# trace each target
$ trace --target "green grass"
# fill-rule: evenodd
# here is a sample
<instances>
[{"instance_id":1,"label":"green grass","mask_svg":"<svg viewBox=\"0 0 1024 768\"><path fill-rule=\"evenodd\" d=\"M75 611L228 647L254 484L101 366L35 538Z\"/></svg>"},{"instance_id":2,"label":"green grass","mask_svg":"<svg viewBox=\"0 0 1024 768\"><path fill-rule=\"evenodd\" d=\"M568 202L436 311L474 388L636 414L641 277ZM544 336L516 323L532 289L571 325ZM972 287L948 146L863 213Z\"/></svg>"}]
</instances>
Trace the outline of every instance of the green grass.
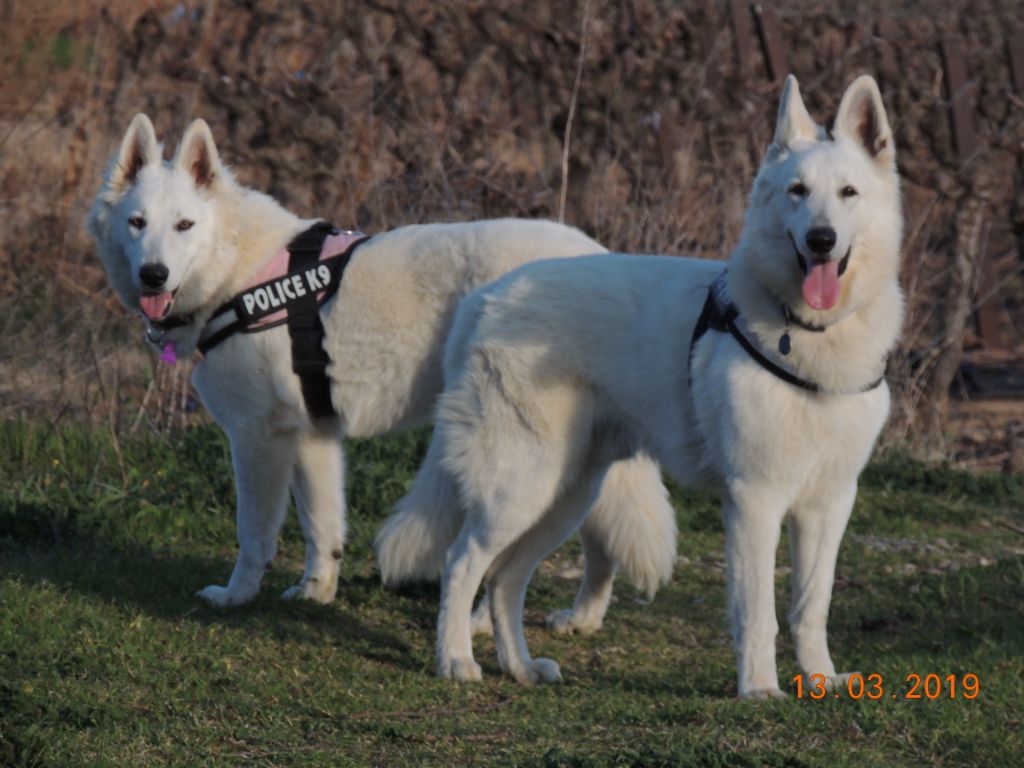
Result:
<instances>
[{"instance_id":1,"label":"green grass","mask_svg":"<svg viewBox=\"0 0 1024 768\"><path fill-rule=\"evenodd\" d=\"M577 584L545 566L530 588L527 616L531 650L562 662L564 685L526 690L499 675L490 639L475 643L486 678L480 685L455 686L432 677L436 585L384 592L378 584L369 546L377 526L408 485L429 436L424 432L350 444L350 536L338 600L329 606L281 602L276 596L302 574L302 539L291 515L279 555L254 603L232 611L213 610L193 597L198 587L225 582L234 561L233 493L227 444L215 427L194 428L175 441L149 436L115 441L106 430L0 424L0 766L295 765L744 766L1013 765L1024 751L1024 538L997 523L1021 520L1024 495L1021 478L966 475L890 457L869 468L841 555L829 631L835 656L842 667L883 675L888 696L879 701L826 700L755 703L735 700L735 665L725 626L721 528L713 498L672 489L679 513L681 558L673 582L647 605L621 583L602 632L587 638L556 637L543 630L544 613L570 603ZM977 673L982 684L979 699L905 700L905 676ZM785 627L778 643L782 681L797 673ZM781 617L789 587L783 546L778 591ZM572 543L555 557L564 566L579 553Z\"/></svg>"}]
</instances>

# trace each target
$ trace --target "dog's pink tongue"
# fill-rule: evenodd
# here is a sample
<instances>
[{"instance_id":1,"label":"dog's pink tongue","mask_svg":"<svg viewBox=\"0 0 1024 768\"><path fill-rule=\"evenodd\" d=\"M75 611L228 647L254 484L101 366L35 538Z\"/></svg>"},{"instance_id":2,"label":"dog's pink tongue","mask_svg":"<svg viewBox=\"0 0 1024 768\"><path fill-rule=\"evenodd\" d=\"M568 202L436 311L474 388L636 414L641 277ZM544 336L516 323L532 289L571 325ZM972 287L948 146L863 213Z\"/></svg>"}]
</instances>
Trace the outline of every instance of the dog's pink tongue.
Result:
<instances>
[{"instance_id":1,"label":"dog's pink tongue","mask_svg":"<svg viewBox=\"0 0 1024 768\"><path fill-rule=\"evenodd\" d=\"M827 310L832 308L838 300L840 292L839 275L838 276L839 262L833 260L820 264L815 264L811 267L802 284L802 292L804 299L809 306L817 310Z\"/></svg>"},{"instance_id":2,"label":"dog's pink tongue","mask_svg":"<svg viewBox=\"0 0 1024 768\"><path fill-rule=\"evenodd\" d=\"M165 314L173 299L173 295L170 291L157 294L143 294L139 300L140 308L146 317L153 320L162 318Z\"/></svg>"}]
</instances>

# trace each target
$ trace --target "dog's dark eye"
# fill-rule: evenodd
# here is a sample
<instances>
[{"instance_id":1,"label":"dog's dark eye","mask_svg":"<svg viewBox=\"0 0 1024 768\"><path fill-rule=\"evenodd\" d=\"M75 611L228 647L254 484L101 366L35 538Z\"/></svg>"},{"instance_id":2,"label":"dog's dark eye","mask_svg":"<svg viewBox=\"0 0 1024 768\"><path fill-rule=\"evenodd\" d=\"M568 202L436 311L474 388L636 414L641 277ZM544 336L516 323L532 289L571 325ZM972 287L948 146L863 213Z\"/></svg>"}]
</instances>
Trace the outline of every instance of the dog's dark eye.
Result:
<instances>
[{"instance_id":1,"label":"dog's dark eye","mask_svg":"<svg viewBox=\"0 0 1024 768\"><path fill-rule=\"evenodd\" d=\"M850 198L858 195L858 191L853 187L849 185L843 187L840 192L841 197L846 198Z\"/></svg>"},{"instance_id":2,"label":"dog's dark eye","mask_svg":"<svg viewBox=\"0 0 1024 768\"><path fill-rule=\"evenodd\" d=\"M183 232L188 230L195 224L192 220L182 219L176 224L175 229L179 232Z\"/></svg>"},{"instance_id":3,"label":"dog's dark eye","mask_svg":"<svg viewBox=\"0 0 1024 768\"><path fill-rule=\"evenodd\" d=\"M136 216L129 217L128 221L129 225L134 228L140 230L145 228L147 221L141 216Z\"/></svg>"},{"instance_id":4,"label":"dog's dark eye","mask_svg":"<svg viewBox=\"0 0 1024 768\"><path fill-rule=\"evenodd\" d=\"M790 186L788 191L791 196L804 197L808 195L809 191L805 185L799 182L796 182Z\"/></svg>"}]
</instances>

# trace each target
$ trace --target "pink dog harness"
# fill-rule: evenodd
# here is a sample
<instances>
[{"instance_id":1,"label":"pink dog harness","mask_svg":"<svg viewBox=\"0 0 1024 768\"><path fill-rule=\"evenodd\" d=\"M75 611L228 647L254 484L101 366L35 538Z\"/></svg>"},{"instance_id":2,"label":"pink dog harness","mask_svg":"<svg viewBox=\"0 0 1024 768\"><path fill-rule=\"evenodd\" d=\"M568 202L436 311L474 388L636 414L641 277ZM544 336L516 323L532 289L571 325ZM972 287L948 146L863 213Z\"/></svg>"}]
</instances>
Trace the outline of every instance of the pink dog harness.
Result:
<instances>
[{"instance_id":1,"label":"pink dog harness","mask_svg":"<svg viewBox=\"0 0 1024 768\"><path fill-rule=\"evenodd\" d=\"M338 291L345 270L355 249L370 238L362 233L338 229L327 222L319 222L297 236L258 273L253 284L219 307L213 314L201 333L198 348L205 355L236 332L252 333L287 324L291 341L293 370L300 378L304 400L312 417L335 416L326 369L329 359L323 346L324 330L319 311L321 306Z\"/></svg>"}]
</instances>

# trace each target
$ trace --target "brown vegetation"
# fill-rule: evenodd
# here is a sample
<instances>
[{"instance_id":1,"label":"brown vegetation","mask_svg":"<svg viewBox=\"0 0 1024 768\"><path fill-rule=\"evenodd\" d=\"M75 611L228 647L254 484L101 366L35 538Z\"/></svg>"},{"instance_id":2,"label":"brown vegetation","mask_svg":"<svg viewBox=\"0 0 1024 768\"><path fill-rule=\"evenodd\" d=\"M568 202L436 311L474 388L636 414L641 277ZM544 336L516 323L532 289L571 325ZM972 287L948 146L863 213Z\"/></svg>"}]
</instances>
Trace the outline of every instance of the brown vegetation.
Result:
<instances>
[{"instance_id":1,"label":"brown vegetation","mask_svg":"<svg viewBox=\"0 0 1024 768\"><path fill-rule=\"evenodd\" d=\"M156 388L147 372L139 328L111 295L81 224L106 162L133 113L146 111L170 148L196 115L210 121L223 156L243 182L273 194L296 212L373 232L408 222L506 215L558 216L565 131L573 102L565 217L615 249L725 257L739 235L747 189L772 130L779 83L769 81L758 49L747 51L745 68L738 65L730 12L747 3L589 0L579 94L572 103L585 3L485 2L478 0L375 0L365 3L107 2L0 3L0 325L0 408L7 415L28 412L53 420L73 416L129 425L163 407L181 419L183 365ZM1008 41L1023 39L1024 13L1010 0L952 4L905 2L848 4L795 1L776 5L790 69L799 77L812 114L827 116L854 73L878 75L896 132L907 211L904 280L911 306L904 345L891 366L898 400L890 440L907 439L928 455L957 455L992 466L1011 453L1015 420L1024 410L1009 403L1004 419L978 445L976 432L950 435L945 399L966 345L980 347L971 327L983 254L995 261L997 307L1001 351L981 350L995 360L1019 360L1024 322L1019 236L1024 227L1024 94L1014 90L1007 53ZM956 156L939 44L953 36L964 41L979 149L967 158Z\"/></svg>"}]
</instances>

